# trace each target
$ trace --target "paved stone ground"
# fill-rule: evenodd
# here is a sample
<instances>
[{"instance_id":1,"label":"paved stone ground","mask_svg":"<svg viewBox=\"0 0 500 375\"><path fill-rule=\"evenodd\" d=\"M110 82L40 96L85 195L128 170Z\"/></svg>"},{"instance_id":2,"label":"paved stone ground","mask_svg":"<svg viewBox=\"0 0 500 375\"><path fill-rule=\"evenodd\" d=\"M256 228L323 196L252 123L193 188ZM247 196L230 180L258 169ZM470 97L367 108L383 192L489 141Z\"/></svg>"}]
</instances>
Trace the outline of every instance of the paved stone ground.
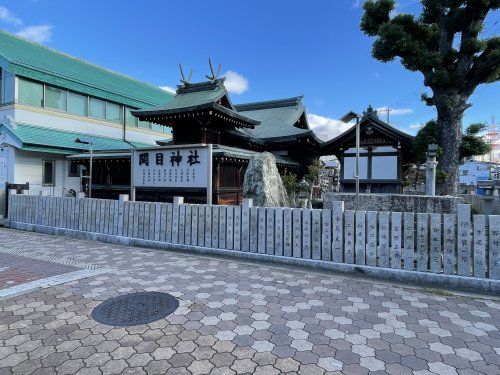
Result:
<instances>
[{"instance_id":1,"label":"paved stone ground","mask_svg":"<svg viewBox=\"0 0 500 375\"><path fill-rule=\"evenodd\" d=\"M68 266L45 261L41 261L36 259L28 259L25 257L17 255L3 253L5 254L1 254L0 267L0 289L11 287L28 282L37 280L52 276L59 275L70 272L75 271L75 267Z\"/></svg>"},{"instance_id":2,"label":"paved stone ground","mask_svg":"<svg viewBox=\"0 0 500 375\"><path fill-rule=\"evenodd\" d=\"M157 251L0 229L0 247L26 257L33 252L62 261L76 261L114 268L110 272L23 294L0 299L0 374L266 374L421 374L500 374L500 301L496 299L439 293L300 269ZM125 293L144 290L169 292L180 300L180 309L166 319L138 327L116 328L99 324L90 317L92 309L105 299Z\"/></svg>"}]
</instances>

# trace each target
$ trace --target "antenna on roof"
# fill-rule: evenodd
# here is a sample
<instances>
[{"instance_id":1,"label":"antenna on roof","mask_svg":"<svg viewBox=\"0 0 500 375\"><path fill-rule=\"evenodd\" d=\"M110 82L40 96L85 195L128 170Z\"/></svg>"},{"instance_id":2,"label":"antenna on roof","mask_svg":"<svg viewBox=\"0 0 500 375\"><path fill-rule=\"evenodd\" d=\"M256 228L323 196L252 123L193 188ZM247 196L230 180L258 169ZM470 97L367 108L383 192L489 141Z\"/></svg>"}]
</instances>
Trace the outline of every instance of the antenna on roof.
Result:
<instances>
[{"instance_id":1,"label":"antenna on roof","mask_svg":"<svg viewBox=\"0 0 500 375\"><path fill-rule=\"evenodd\" d=\"M213 82L214 82L217 80L221 70L221 66L219 63L217 71L215 74L212 63L210 57L208 60L209 64L210 72L211 70L211 75L206 75L206 78Z\"/></svg>"},{"instance_id":2,"label":"antenna on roof","mask_svg":"<svg viewBox=\"0 0 500 375\"><path fill-rule=\"evenodd\" d=\"M186 80L183 70L182 66L179 62L179 66L181 77L180 82L184 84L186 86L190 84L191 77L193 72L191 69L190 72Z\"/></svg>"}]
</instances>

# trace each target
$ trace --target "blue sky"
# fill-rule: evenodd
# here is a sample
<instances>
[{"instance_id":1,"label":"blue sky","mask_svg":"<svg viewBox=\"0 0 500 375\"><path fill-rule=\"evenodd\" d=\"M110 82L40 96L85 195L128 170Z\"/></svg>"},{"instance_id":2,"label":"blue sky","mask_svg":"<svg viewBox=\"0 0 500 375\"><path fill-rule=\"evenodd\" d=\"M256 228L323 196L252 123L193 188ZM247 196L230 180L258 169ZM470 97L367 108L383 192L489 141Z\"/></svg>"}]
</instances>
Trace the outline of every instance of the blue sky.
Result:
<instances>
[{"instance_id":1,"label":"blue sky","mask_svg":"<svg viewBox=\"0 0 500 375\"><path fill-rule=\"evenodd\" d=\"M361 112L370 104L377 108L388 107L392 109L390 123L403 130L414 134L418 125L434 117L434 110L420 103L420 94L425 91L421 74L407 71L397 62L381 63L371 57L371 40L359 30L362 0L321 0L305 1L287 0L217 1L190 0L176 1L148 0L138 1L98 0L24 0L8 1L0 0L0 28L20 34L72 55L155 85L175 87L179 79L178 62L182 63L186 70L193 69L193 81L201 81L208 72L207 57L211 57L215 64L222 63L222 72L227 74L233 102L238 103L303 95L310 121L321 137L336 135L344 127L335 120L350 110ZM473 107L466 112L464 123L479 122L491 122L492 115L500 119L500 85L496 84L479 86L471 101ZM485 31L485 35L500 34L500 11L489 16ZM397 7L399 12L418 12L419 2L415 0L400 0Z\"/></svg>"}]
</instances>

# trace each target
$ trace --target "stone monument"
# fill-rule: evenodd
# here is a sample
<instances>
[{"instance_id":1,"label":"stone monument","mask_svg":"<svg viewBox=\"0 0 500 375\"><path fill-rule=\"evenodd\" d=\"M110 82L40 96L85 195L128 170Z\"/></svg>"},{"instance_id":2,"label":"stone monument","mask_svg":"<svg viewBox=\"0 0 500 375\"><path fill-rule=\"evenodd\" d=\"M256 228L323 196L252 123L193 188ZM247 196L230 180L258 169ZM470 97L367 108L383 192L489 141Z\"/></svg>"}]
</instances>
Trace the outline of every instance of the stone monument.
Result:
<instances>
[{"instance_id":1,"label":"stone monument","mask_svg":"<svg viewBox=\"0 0 500 375\"><path fill-rule=\"evenodd\" d=\"M244 198L252 198L254 206L275 207L279 207L288 206L288 197L276 165L275 157L271 153L265 152L251 157L244 177L243 190L243 194Z\"/></svg>"}]
</instances>

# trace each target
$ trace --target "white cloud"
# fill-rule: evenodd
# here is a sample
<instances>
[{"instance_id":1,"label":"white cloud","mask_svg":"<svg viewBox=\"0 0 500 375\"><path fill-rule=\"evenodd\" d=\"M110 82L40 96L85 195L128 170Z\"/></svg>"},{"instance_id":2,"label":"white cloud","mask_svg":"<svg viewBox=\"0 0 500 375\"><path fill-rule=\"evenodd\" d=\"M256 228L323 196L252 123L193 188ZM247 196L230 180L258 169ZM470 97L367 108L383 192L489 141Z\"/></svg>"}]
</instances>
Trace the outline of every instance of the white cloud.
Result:
<instances>
[{"instance_id":1,"label":"white cloud","mask_svg":"<svg viewBox=\"0 0 500 375\"><path fill-rule=\"evenodd\" d=\"M17 35L33 41L38 43L42 43L50 41L52 34L52 25L35 25L33 26L26 26L16 33Z\"/></svg>"},{"instance_id":2,"label":"white cloud","mask_svg":"<svg viewBox=\"0 0 500 375\"><path fill-rule=\"evenodd\" d=\"M225 86L228 92L237 94L241 94L249 89L248 81L245 77L238 73L233 71L228 71L222 75L225 77Z\"/></svg>"},{"instance_id":3,"label":"white cloud","mask_svg":"<svg viewBox=\"0 0 500 375\"><path fill-rule=\"evenodd\" d=\"M412 124L408 127L411 129L415 130L419 130L422 126L423 125L418 123L416 124Z\"/></svg>"},{"instance_id":4,"label":"white cloud","mask_svg":"<svg viewBox=\"0 0 500 375\"><path fill-rule=\"evenodd\" d=\"M18 26L23 24L23 21L8 9L2 6L0 6L0 21Z\"/></svg>"},{"instance_id":5,"label":"white cloud","mask_svg":"<svg viewBox=\"0 0 500 375\"><path fill-rule=\"evenodd\" d=\"M413 109L409 108L402 108L398 109L394 108L389 108L390 114L391 115L395 115L395 116L399 115L403 115L413 113ZM376 110L379 115L383 115L388 113L387 112L388 107L384 106L384 107L377 108Z\"/></svg>"},{"instance_id":6,"label":"white cloud","mask_svg":"<svg viewBox=\"0 0 500 375\"><path fill-rule=\"evenodd\" d=\"M326 117L314 114L308 114L307 116L308 122L311 128L318 137L322 140L329 140L339 135L349 129L352 125L339 120Z\"/></svg>"},{"instance_id":7,"label":"white cloud","mask_svg":"<svg viewBox=\"0 0 500 375\"><path fill-rule=\"evenodd\" d=\"M176 93L176 89L170 86L160 86L160 90L161 89L170 93L176 94L174 93Z\"/></svg>"}]
</instances>

